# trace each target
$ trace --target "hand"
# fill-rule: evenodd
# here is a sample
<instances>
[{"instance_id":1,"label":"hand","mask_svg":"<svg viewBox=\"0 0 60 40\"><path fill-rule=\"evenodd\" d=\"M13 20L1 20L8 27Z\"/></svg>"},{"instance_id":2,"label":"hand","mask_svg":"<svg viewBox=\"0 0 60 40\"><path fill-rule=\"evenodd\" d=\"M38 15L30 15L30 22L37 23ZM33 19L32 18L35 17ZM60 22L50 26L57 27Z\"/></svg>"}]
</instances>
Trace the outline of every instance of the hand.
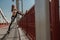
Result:
<instances>
[{"instance_id":1,"label":"hand","mask_svg":"<svg viewBox=\"0 0 60 40\"><path fill-rule=\"evenodd\" d=\"M17 11L17 13L23 16L24 15L21 11Z\"/></svg>"}]
</instances>

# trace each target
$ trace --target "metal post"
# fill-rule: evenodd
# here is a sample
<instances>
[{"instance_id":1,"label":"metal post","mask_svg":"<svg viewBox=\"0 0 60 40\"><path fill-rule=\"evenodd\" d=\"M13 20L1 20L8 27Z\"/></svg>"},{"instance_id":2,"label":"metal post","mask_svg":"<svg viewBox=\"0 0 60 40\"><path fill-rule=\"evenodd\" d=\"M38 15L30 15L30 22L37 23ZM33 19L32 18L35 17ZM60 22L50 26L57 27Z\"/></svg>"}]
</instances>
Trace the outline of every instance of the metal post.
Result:
<instances>
[{"instance_id":1,"label":"metal post","mask_svg":"<svg viewBox=\"0 0 60 40\"><path fill-rule=\"evenodd\" d=\"M49 16L49 0L35 0L35 20L36 24L35 22L36 26L35 24L36 30L36 40L50 40L50 24L49 19L50 21ZM47 15L48 15L48 16L47 17Z\"/></svg>"},{"instance_id":2,"label":"metal post","mask_svg":"<svg viewBox=\"0 0 60 40\"><path fill-rule=\"evenodd\" d=\"M16 0L16 6L19 11L19 0Z\"/></svg>"},{"instance_id":3,"label":"metal post","mask_svg":"<svg viewBox=\"0 0 60 40\"><path fill-rule=\"evenodd\" d=\"M21 10L23 14L23 0L21 0Z\"/></svg>"}]
</instances>

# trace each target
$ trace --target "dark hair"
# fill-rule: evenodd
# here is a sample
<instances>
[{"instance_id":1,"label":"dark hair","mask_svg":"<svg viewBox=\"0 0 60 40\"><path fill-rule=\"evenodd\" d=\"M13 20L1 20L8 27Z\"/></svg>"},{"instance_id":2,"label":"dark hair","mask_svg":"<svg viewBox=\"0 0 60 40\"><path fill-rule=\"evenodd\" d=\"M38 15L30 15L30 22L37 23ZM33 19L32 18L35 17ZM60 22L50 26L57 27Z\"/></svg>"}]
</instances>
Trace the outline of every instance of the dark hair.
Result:
<instances>
[{"instance_id":1,"label":"dark hair","mask_svg":"<svg viewBox=\"0 0 60 40\"><path fill-rule=\"evenodd\" d=\"M13 5L12 4L11 11L12 12L15 6Z\"/></svg>"}]
</instances>

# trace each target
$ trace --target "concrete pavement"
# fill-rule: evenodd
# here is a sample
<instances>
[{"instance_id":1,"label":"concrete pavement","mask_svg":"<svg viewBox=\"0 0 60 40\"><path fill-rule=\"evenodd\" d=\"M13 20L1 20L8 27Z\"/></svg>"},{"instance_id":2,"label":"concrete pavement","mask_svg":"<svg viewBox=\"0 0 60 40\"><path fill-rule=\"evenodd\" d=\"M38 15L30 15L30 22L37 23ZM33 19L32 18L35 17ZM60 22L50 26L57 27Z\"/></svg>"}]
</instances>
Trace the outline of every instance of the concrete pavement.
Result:
<instances>
[{"instance_id":1,"label":"concrete pavement","mask_svg":"<svg viewBox=\"0 0 60 40\"><path fill-rule=\"evenodd\" d=\"M21 28L16 27L16 24L14 24L11 26L12 30L11 29L10 34L3 40L29 40L27 36L25 34ZM1 28L0 29L0 37L1 39L4 35L4 33L5 35L8 29L8 26L5 27ZM12 28L12 27L13 27L14 28Z\"/></svg>"}]
</instances>

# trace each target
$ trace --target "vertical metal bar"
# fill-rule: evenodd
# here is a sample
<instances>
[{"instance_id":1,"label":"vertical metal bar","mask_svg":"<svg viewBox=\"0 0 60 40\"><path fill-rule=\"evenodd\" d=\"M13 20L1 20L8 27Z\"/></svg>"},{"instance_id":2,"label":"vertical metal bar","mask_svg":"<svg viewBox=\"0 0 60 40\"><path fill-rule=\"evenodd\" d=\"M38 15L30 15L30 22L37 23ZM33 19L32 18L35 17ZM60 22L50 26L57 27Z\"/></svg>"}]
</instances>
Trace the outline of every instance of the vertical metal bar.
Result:
<instances>
[{"instance_id":1,"label":"vertical metal bar","mask_svg":"<svg viewBox=\"0 0 60 40\"><path fill-rule=\"evenodd\" d=\"M21 0L21 10L23 14L23 0Z\"/></svg>"},{"instance_id":2,"label":"vertical metal bar","mask_svg":"<svg viewBox=\"0 0 60 40\"><path fill-rule=\"evenodd\" d=\"M52 0L51 3L51 17L50 15L51 19L51 27L52 31L51 29L52 34L52 38L50 39L55 40L60 40L60 32L59 19L59 0Z\"/></svg>"},{"instance_id":3,"label":"vertical metal bar","mask_svg":"<svg viewBox=\"0 0 60 40\"><path fill-rule=\"evenodd\" d=\"M16 6L19 11L19 0L16 0Z\"/></svg>"}]
</instances>

